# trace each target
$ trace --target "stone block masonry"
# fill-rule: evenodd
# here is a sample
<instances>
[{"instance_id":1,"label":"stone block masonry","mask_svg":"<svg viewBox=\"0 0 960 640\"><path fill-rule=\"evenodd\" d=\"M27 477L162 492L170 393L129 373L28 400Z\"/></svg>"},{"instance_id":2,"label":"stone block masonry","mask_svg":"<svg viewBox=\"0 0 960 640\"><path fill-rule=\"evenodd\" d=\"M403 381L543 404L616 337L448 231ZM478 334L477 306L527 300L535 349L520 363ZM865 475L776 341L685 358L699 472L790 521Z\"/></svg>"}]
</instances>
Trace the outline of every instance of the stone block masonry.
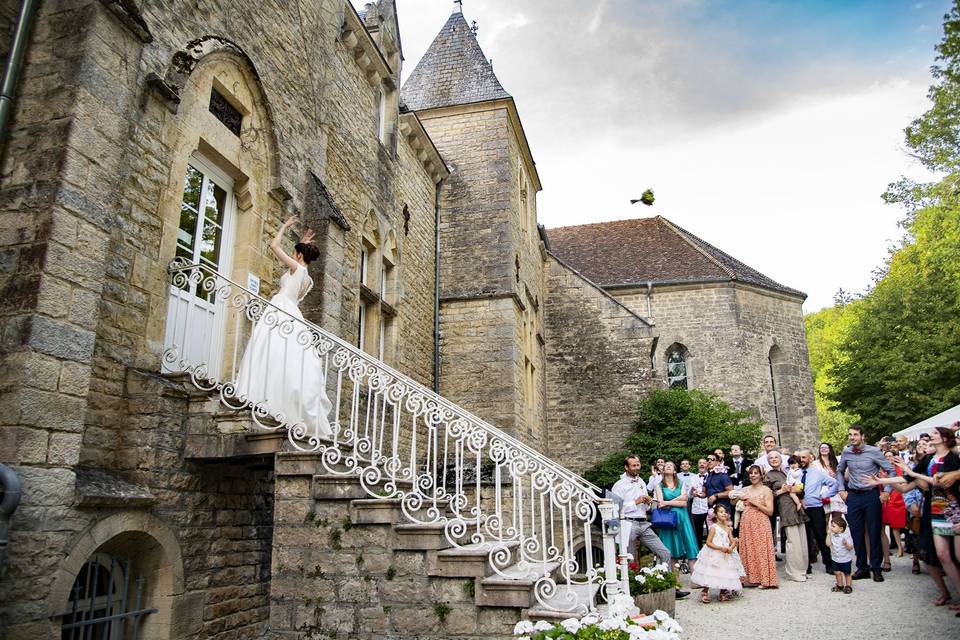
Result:
<instances>
[{"instance_id":1,"label":"stone block masonry","mask_svg":"<svg viewBox=\"0 0 960 640\"><path fill-rule=\"evenodd\" d=\"M547 366L547 451L549 456L576 472L582 472L611 453L620 449L636 418L636 404L645 394L661 385L651 368L651 355L657 328L652 326L557 259L551 258L548 263L546 308L545 313Z\"/></svg>"},{"instance_id":2,"label":"stone block masonry","mask_svg":"<svg viewBox=\"0 0 960 640\"><path fill-rule=\"evenodd\" d=\"M394 638L417 638L423 640L447 638L509 638L522 610L503 607L478 607L475 603L475 578L431 576L428 558L430 544L405 543L399 546L393 524L359 523L355 513L352 518L350 494L331 492L315 497L313 472L323 471L319 464L311 471L307 455L302 463L278 464L274 538L276 548L272 568L270 637L277 640L317 638L365 638L371 640Z\"/></svg>"},{"instance_id":3,"label":"stone block masonry","mask_svg":"<svg viewBox=\"0 0 960 640\"><path fill-rule=\"evenodd\" d=\"M149 572L147 594L163 606L145 622L144 637L158 637L171 624L177 638L250 638L259 636L268 622L273 508L272 461L201 463L184 460L189 400L182 386L159 375L170 291L166 269L175 252L187 164L198 154L233 183L234 225L220 249L231 278L245 284L248 272L259 276L269 297L282 270L265 247L285 216L310 213L305 188L314 175L325 184L346 223L331 243L336 255L311 270L321 299L304 307L312 320L352 341L358 310L360 228L372 210L397 232L399 255L396 329L407 338L389 363L427 385L432 384L434 180L406 137L377 140L375 91L357 57L339 38L348 4L327 0L302 5L220 2L213 11L208 3L104 2L93 0L53 0L41 4L32 33L2 165L0 215L0 461L14 465L24 484L25 498L12 526L7 574L0 579L0 627L10 639L56 637L73 578L99 547L85 544L97 528L135 513L151 523L148 531L114 531L118 539L137 535L145 558L157 546L180 582ZM138 490L107 505L85 494L78 470L95 469ZM240 136L231 133L208 109L214 86L244 116ZM16 11L12 3L0 12L2 38L8 38ZM131 548L116 543L115 552L131 555Z\"/></svg>"},{"instance_id":4,"label":"stone block masonry","mask_svg":"<svg viewBox=\"0 0 960 640\"><path fill-rule=\"evenodd\" d=\"M538 448L544 448L544 370L542 304L544 298L541 244L536 228L536 193L528 176L532 170L525 159L522 142L514 124L515 108L511 99L419 112L425 128L452 169L441 191L441 237L440 284L441 306L441 393L490 422ZM528 359L534 373L532 382L528 380Z\"/></svg>"},{"instance_id":5,"label":"stone block masonry","mask_svg":"<svg viewBox=\"0 0 960 640\"><path fill-rule=\"evenodd\" d=\"M751 411L764 420L766 432L776 435L779 429L784 445L791 447L817 446L818 430L800 298L745 285L718 283L662 286L654 286L649 300L645 289L614 289L610 292L626 306L641 314L649 313L660 333L655 356L657 378L666 381L666 352L674 345L681 344L687 349L688 387L713 391L736 407ZM771 353L774 357L773 381L771 377ZM776 382L777 403L774 408L774 386Z\"/></svg>"}]
</instances>

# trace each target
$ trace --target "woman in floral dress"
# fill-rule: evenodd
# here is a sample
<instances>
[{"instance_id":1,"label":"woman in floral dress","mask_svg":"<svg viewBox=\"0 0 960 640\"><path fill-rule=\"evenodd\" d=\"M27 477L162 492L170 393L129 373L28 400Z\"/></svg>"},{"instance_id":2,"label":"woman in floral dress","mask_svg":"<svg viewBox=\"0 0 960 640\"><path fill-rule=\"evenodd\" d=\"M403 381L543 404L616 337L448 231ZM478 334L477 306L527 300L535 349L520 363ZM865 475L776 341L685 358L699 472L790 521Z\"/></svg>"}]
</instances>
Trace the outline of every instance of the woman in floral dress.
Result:
<instances>
[{"instance_id":1,"label":"woman in floral dress","mask_svg":"<svg viewBox=\"0 0 960 640\"><path fill-rule=\"evenodd\" d=\"M759 466L753 465L748 470L750 486L742 490L740 499L746 504L740 526L740 554L746 573L746 579L744 583L745 587L778 588L778 582L770 518L774 509L774 499L772 491L763 484L763 472Z\"/></svg>"}]
</instances>

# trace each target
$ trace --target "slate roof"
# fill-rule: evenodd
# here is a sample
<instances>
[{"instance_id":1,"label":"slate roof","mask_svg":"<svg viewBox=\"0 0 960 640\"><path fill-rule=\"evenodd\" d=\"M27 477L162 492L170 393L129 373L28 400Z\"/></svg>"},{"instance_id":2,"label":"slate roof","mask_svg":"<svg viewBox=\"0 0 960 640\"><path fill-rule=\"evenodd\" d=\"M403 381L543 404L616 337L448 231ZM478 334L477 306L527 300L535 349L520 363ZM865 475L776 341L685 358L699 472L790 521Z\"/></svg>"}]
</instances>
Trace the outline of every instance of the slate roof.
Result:
<instances>
[{"instance_id":1,"label":"slate roof","mask_svg":"<svg viewBox=\"0 0 960 640\"><path fill-rule=\"evenodd\" d=\"M416 111L448 106L467 104L511 97L503 88L494 73L492 66L483 53L462 12L455 9L401 89L401 100L412 110Z\"/></svg>"},{"instance_id":2,"label":"slate roof","mask_svg":"<svg viewBox=\"0 0 960 640\"><path fill-rule=\"evenodd\" d=\"M807 294L778 283L696 236L660 216L547 229L551 251L590 280L605 288L651 283L737 281L804 298Z\"/></svg>"}]
</instances>

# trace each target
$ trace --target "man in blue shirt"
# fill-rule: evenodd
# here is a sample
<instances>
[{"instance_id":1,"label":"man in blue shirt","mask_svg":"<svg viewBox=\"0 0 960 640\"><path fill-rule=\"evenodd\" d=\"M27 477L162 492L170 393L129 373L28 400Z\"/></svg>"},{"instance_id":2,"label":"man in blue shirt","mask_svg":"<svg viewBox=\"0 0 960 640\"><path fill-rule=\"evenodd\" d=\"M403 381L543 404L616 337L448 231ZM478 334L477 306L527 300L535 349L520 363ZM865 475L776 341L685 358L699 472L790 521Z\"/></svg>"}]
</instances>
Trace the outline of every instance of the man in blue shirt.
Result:
<instances>
[{"instance_id":1,"label":"man in blue shirt","mask_svg":"<svg viewBox=\"0 0 960 640\"><path fill-rule=\"evenodd\" d=\"M855 547L857 570L853 576L854 580L869 578L872 571L874 581L879 582L885 581L881 572L881 555L882 511L880 495L876 487L865 482L865 478L876 475L882 470L892 475L896 473L879 448L865 443L862 426L852 424L848 429L848 446L844 448L837 469L837 477L841 491L846 491L847 517ZM865 529L870 541L869 567L864 536ZM888 494L891 488L887 486L883 490ZM844 479L845 471L850 475Z\"/></svg>"},{"instance_id":2,"label":"man in blue shirt","mask_svg":"<svg viewBox=\"0 0 960 640\"><path fill-rule=\"evenodd\" d=\"M809 557L813 558L813 549L814 545L819 551L823 560L826 573L830 575L833 571L831 552L827 528L827 519L823 503L823 498L830 498L836 495L839 486L836 480L821 468L811 466L815 458L810 449L804 449L799 452L801 461L802 475L801 482L803 486L803 508L809 519L806 523L806 529L808 544L811 552ZM808 574L812 574L812 562L807 569Z\"/></svg>"},{"instance_id":3,"label":"man in blue shirt","mask_svg":"<svg viewBox=\"0 0 960 640\"><path fill-rule=\"evenodd\" d=\"M725 506L729 514L733 513L729 495L733 488L732 482L726 472L726 468L719 464L718 457L714 452L707 456L707 462L708 474L704 484L709 507L715 509L717 505L721 504Z\"/></svg>"}]
</instances>

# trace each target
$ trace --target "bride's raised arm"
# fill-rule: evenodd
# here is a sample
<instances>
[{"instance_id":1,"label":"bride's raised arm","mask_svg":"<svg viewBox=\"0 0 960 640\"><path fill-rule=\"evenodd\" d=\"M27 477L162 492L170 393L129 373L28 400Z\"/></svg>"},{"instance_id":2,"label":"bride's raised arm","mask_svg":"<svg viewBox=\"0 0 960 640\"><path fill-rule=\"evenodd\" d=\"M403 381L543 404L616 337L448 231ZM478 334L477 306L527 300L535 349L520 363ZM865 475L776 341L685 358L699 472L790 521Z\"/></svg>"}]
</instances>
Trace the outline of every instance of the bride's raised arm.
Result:
<instances>
[{"instance_id":1,"label":"bride's raised arm","mask_svg":"<svg viewBox=\"0 0 960 640\"><path fill-rule=\"evenodd\" d=\"M287 254L283 249L281 245L283 237L288 229L298 222L298 216L291 216L282 224L273 240L271 242L269 246L278 259L293 272L296 270L299 264L295 259Z\"/></svg>"}]
</instances>

